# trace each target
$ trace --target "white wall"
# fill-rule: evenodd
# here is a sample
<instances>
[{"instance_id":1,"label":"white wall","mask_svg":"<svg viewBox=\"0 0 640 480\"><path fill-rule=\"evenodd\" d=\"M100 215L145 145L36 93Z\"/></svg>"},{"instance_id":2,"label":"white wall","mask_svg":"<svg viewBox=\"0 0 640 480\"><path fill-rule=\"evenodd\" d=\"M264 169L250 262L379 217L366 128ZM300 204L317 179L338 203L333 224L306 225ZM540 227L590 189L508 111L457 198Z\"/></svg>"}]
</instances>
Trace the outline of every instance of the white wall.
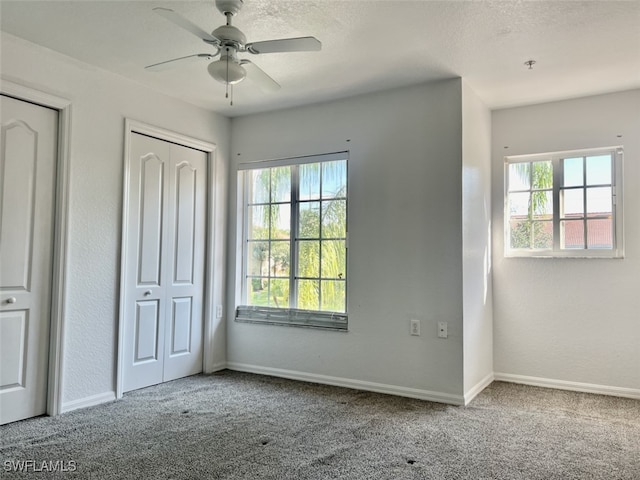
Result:
<instances>
[{"instance_id":1,"label":"white wall","mask_svg":"<svg viewBox=\"0 0 640 480\"><path fill-rule=\"evenodd\" d=\"M228 359L230 367L392 392L454 402L462 402L462 235L461 80L455 79L299 108L232 119L232 163L230 169L230 212L236 211L236 163L346 150L350 150L348 189L349 210L348 297L349 333L238 323L234 323L232 310L228 316ZM436 324L440 320L449 321L449 339L437 339ZM408 335L411 318L421 320L422 335L418 337ZM231 214L229 224L229 246L237 245L235 217ZM230 248L228 267L233 286L236 261L234 249ZM233 288L229 288L228 303L230 311L237 303Z\"/></svg>"},{"instance_id":2,"label":"white wall","mask_svg":"<svg viewBox=\"0 0 640 480\"><path fill-rule=\"evenodd\" d=\"M611 393L640 395L640 90L624 92L493 112L492 160L493 164L494 316L494 364L497 378ZM624 218L626 259L559 259L503 258L503 156L617 145L624 145Z\"/></svg>"},{"instance_id":3,"label":"white wall","mask_svg":"<svg viewBox=\"0 0 640 480\"><path fill-rule=\"evenodd\" d=\"M493 319L491 265L491 114L489 110L468 85L463 80L462 85L462 186L463 282L464 391L467 402L493 380Z\"/></svg>"},{"instance_id":4,"label":"white wall","mask_svg":"<svg viewBox=\"0 0 640 480\"><path fill-rule=\"evenodd\" d=\"M178 132L216 144L221 174L226 177L231 122L227 118L159 94L123 78L92 67L2 32L1 70L3 78L68 99L72 102L70 181L69 238L63 372L63 407L80 403L85 399L112 393L115 388L122 204L124 121L126 117ZM225 331L221 325L213 339L215 356L212 363L225 363ZM226 201L226 192L221 184L221 190L216 192L219 203Z\"/></svg>"}]
</instances>

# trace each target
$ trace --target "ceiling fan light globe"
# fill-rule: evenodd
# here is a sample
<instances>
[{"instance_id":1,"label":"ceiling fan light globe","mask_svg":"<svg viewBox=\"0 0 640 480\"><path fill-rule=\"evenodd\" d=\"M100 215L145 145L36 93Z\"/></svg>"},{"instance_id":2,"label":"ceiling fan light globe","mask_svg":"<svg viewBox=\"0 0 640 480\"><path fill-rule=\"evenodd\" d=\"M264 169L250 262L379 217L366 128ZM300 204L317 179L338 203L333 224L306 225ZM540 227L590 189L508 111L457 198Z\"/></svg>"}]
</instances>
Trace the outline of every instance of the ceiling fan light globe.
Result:
<instances>
[{"instance_id":1,"label":"ceiling fan light globe","mask_svg":"<svg viewBox=\"0 0 640 480\"><path fill-rule=\"evenodd\" d=\"M240 65L232 61L228 61L224 58L210 63L208 69L210 76L220 83L233 85L242 81L246 76L246 70Z\"/></svg>"}]
</instances>

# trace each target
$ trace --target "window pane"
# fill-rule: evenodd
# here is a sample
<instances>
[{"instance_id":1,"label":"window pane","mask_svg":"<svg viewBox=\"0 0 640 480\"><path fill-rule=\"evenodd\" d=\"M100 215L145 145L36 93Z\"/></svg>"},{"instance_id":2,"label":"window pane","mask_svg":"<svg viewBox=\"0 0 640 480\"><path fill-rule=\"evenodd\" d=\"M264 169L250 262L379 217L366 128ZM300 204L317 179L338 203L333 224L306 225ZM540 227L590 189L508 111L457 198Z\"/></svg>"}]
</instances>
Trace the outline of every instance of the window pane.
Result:
<instances>
[{"instance_id":1,"label":"window pane","mask_svg":"<svg viewBox=\"0 0 640 480\"><path fill-rule=\"evenodd\" d=\"M509 207L510 217L515 219L518 218L528 218L529 214L529 208L530 192L524 192L522 193L515 193L509 194Z\"/></svg>"},{"instance_id":2,"label":"window pane","mask_svg":"<svg viewBox=\"0 0 640 480\"><path fill-rule=\"evenodd\" d=\"M345 302L346 298L345 291L345 281L321 281L321 310L325 311L344 312L346 311L346 307Z\"/></svg>"},{"instance_id":3,"label":"window pane","mask_svg":"<svg viewBox=\"0 0 640 480\"><path fill-rule=\"evenodd\" d=\"M319 256L320 250L320 241L298 241L298 271L297 276L300 277L319 278L319 266L320 260Z\"/></svg>"},{"instance_id":4,"label":"window pane","mask_svg":"<svg viewBox=\"0 0 640 480\"><path fill-rule=\"evenodd\" d=\"M323 241L321 246L322 250L322 254L321 277L324 278L342 279L346 278L346 248L345 241L341 240L332 240L328 241Z\"/></svg>"},{"instance_id":5,"label":"window pane","mask_svg":"<svg viewBox=\"0 0 640 480\"><path fill-rule=\"evenodd\" d=\"M264 275L268 275L268 268L269 246L269 242L248 242L247 247L248 247L249 255L247 259L247 274L259 276Z\"/></svg>"},{"instance_id":6,"label":"window pane","mask_svg":"<svg viewBox=\"0 0 640 480\"><path fill-rule=\"evenodd\" d=\"M289 202L291 198L291 169L291 166L271 168L271 202Z\"/></svg>"},{"instance_id":7,"label":"window pane","mask_svg":"<svg viewBox=\"0 0 640 480\"><path fill-rule=\"evenodd\" d=\"M530 182L530 163L515 163L509 165L509 191L529 190L531 185Z\"/></svg>"},{"instance_id":8,"label":"window pane","mask_svg":"<svg viewBox=\"0 0 640 480\"><path fill-rule=\"evenodd\" d=\"M262 205L260 206L247 207L247 213L248 219L247 226L248 230L247 235L247 239L251 240L256 239L267 239L269 236L269 217L270 207Z\"/></svg>"},{"instance_id":9,"label":"window pane","mask_svg":"<svg viewBox=\"0 0 640 480\"><path fill-rule=\"evenodd\" d=\"M310 164L304 164L299 166L299 196L300 200L319 199L320 195L320 163L314 163Z\"/></svg>"},{"instance_id":10,"label":"window pane","mask_svg":"<svg viewBox=\"0 0 640 480\"><path fill-rule=\"evenodd\" d=\"M568 158L563 160L564 186L581 186L584 184L583 167L583 157L578 157L574 158Z\"/></svg>"},{"instance_id":11,"label":"window pane","mask_svg":"<svg viewBox=\"0 0 640 480\"><path fill-rule=\"evenodd\" d=\"M587 157L587 185L611 184L611 155L600 155L598 156Z\"/></svg>"},{"instance_id":12,"label":"window pane","mask_svg":"<svg viewBox=\"0 0 640 480\"><path fill-rule=\"evenodd\" d=\"M256 278L247 278L247 301L249 305L260 306L268 306L269 302L268 291L268 280L264 279Z\"/></svg>"},{"instance_id":13,"label":"window pane","mask_svg":"<svg viewBox=\"0 0 640 480\"><path fill-rule=\"evenodd\" d=\"M249 203L269 203L270 169L261 169L259 170L252 170L250 178L250 188Z\"/></svg>"},{"instance_id":14,"label":"window pane","mask_svg":"<svg viewBox=\"0 0 640 480\"><path fill-rule=\"evenodd\" d=\"M290 204L275 204L270 206L271 216L271 224L270 235L272 239L290 239L291 213L291 208Z\"/></svg>"},{"instance_id":15,"label":"window pane","mask_svg":"<svg viewBox=\"0 0 640 480\"><path fill-rule=\"evenodd\" d=\"M541 222L532 222L533 236L533 249L553 249L553 223L550 221L545 221Z\"/></svg>"},{"instance_id":16,"label":"window pane","mask_svg":"<svg viewBox=\"0 0 640 480\"><path fill-rule=\"evenodd\" d=\"M597 187L587 189L587 216L604 215L610 215L612 212L612 204L611 187Z\"/></svg>"},{"instance_id":17,"label":"window pane","mask_svg":"<svg viewBox=\"0 0 640 480\"><path fill-rule=\"evenodd\" d=\"M553 216L553 196L551 191L536 191L531 194L532 203L533 219L551 219Z\"/></svg>"},{"instance_id":18,"label":"window pane","mask_svg":"<svg viewBox=\"0 0 640 480\"><path fill-rule=\"evenodd\" d=\"M346 161L342 160L338 161L326 162L322 164L322 198L342 197L346 197Z\"/></svg>"},{"instance_id":19,"label":"window pane","mask_svg":"<svg viewBox=\"0 0 640 480\"><path fill-rule=\"evenodd\" d=\"M513 249L531 248L531 223L527 220L512 220L510 223L510 247Z\"/></svg>"},{"instance_id":20,"label":"window pane","mask_svg":"<svg viewBox=\"0 0 640 480\"><path fill-rule=\"evenodd\" d=\"M300 204L299 223L298 234L299 238L319 238L320 234L319 230L320 214L320 202L305 202Z\"/></svg>"},{"instance_id":21,"label":"window pane","mask_svg":"<svg viewBox=\"0 0 640 480\"><path fill-rule=\"evenodd\" d=\"M271 257L269 263L269 276L274 277L289 277L290 257L290 242L286 241L275 241L271 243Z\"/></svg>"},{"instance_id":22,"label":"window pane","mask_svg":"<svg viewBox=\"0 0 640 480\"><path fill-rule=\"evenodd\" d=\"M280 308L289 308L289 279L270 279L270 306Z\"/></svg>"},{"instance_id":23,"label":"window pane","mask_svg":"<svg viewBox=\"0 0 640 480\"><path fill-rule=\"evenodd\" d=\"M532 189L547 189L552 188L553 184L553 170L551 161L540 161L532 163L532 183L533 181Z\"/></svg>"},{"instance_id":24,"label":"window pane","mask_svg":"<svg viewBox=\"0 0 640 480\"><path fill-rule=\"evenodd\" d=\"M580 217L584 215L584 189L578 188L579 189L561 190L562 205L563 209L561 215L566 218L575 217Z\"/></svg>"},{"instance_id":25,"label":"window pane","mask_svg":"<svg viewBox=\"0 0 640 480\"><path fill-rule=\"evenodd\" d=\"M320 308L319 301L319 281L315 280L298 280L298 290L297 307L302 309L317 310Z\"/></svg>"},{"instance_id":26,"label":"window pane","mask_svg":"<svg viewBox=\"0 0 640 480\"><path fill-rule=\"evenodd\" d=\"M322 218L322 238L342 238L346 237L346 200L333 200L331 201L322 201L322 208L323 213Z\"/></svg>"},{"instance_id":27,"label":"window pane","mask_svg":"<svg viewBox=\"0 0 640 480\"><path fill-rule=\"evenodd\" d=\"M589 249L613 249L612 218L605 219L587 220L587 244Z\"/></svg>"},{"instance_id":28,"label":"window pane","mask_svg":"<svg viewBox=\"0 0 640 480\"><path fill-rule=\"evenodd\" d=\"M563 249L584 249L584 224L583 220L569 220L560 222L561 238L561 244Z\"/></svg>"}]
</instances>

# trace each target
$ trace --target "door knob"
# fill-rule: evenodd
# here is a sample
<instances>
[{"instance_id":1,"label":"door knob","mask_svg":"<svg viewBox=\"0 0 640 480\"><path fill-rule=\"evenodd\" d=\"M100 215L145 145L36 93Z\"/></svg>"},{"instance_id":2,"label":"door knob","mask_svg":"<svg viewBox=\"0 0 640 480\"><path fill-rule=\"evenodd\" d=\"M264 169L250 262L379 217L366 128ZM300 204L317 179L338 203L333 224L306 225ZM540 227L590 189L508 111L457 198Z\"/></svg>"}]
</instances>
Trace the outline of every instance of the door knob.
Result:
<instances>
[{"instance_id":1,"label":"door knob","mask_svg":"<svg viewBox=\"0 0 640 480\"><path fill-rule=\"evenodd\" d=\"M152 291L150 290L148 290L144 292L144 296L150 296L152 293Z\"/></svg>"},{"instance_id":2,"label":"door knob","mask_svg":"<svg viewBox=\"0 0 640 480\"><path fill-rule=\"evenodd\" d=\"M13 304L17 302L17 301L16 297L9 297L6 301L6 303L11 304Z\"/></svg>"}]
</instances>

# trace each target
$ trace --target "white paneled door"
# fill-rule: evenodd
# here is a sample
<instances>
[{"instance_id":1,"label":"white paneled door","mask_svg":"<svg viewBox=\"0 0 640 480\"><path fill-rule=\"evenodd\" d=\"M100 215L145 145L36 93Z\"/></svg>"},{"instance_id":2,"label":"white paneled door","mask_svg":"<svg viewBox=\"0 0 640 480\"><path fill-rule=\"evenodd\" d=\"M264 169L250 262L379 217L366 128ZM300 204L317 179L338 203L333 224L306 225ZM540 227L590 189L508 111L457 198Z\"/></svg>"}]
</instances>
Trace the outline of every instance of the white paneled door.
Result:
<instances>
[{"instance_id":1,"label":"white paneled door","mask_svg":"<svg viewBox=\"0 0 640 480\"><path fill-rule=\"evenodd\" d=\"M132 132L130 142L128 181L128 204L124 296L123 391L128 391L201 372L203 351L203 317L207 192L207 153L137 133Z\"/></svg>"},{"instance_id":2,"label":"white paneled door","mask_svg":"<svg viewBox=\"0 0 640 480\"><path fill-rule=\"evenodd\" d=\"M47 393L53 238L58 111L1 95L0 99L1 125L0 160L0 424L44 414L47 406Z\"/></svg>"}]
</instances>

